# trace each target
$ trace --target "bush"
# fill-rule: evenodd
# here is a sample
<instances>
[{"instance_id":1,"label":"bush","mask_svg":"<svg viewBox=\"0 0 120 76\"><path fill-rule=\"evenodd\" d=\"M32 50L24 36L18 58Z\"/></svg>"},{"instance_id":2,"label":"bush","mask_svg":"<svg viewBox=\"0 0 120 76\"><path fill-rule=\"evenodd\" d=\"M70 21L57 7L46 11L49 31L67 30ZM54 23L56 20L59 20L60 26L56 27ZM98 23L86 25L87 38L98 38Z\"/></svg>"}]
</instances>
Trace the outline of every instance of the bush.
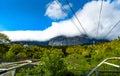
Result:
<instances>
[{"instance_id":1,"label":"bush","mask_svg":"<svg viewBox=\"0 0 120 76\"><path fill-rule=\"evenodd\" d=\"M64 76L67 69L65 65L64 64L62 57L64 56L62 52L63 51L55 50L48 50L44 51L44 53L40 60L41 60L38 66L37 66L30 70L30 69L22 71L24 70L21 71L23 72L18 73L17 76L19 76L24 74L24 76L32 76L30 75L35 76Z\"/></svg>"}]
</instances>

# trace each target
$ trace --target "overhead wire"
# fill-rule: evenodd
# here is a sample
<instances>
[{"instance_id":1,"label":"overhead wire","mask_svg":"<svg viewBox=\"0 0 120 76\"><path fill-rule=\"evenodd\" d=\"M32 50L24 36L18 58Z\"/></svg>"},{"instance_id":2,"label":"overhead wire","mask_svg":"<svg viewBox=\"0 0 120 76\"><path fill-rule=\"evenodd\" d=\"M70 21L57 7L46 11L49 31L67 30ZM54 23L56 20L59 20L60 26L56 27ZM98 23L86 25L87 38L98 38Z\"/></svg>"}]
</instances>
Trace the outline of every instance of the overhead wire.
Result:
<instances>
[{"instance_id":1,"label":"overhead wire","mask_svg":"<svg viewBox=\"0 0 120 76\"><path fill-rule=\"evenodd\" d=\"M77 25L73 19L74 18L70 19L73 24L74 26L75 24L75 26L80 33L82 33ZM55 1L56 1L56 2L60 7L60 9L61 7L63 11L66 12L64 7L60 4L58 0L53 0Z\"/></svg>"},{"instance_id":2,"label":"overhead wire","mask_svg":"<svg viewBox=\"0 0 120 76\"><path fill-rule=\"evenodd\" d=\"M101 16L103 7L103 0L101 0L101 5L99 17L97 30L96 39L97 39L99 32L99 28L101 20ZM108 33L102 38L105 39L113 30L120 22L120 20L114 25L113 26L109 32L108 30Z\"/></svg>"},{"instance_id":3,"label":"overhead wire","mask_svg":"<svg viewBox=\"0 0 120 76\"><path fill-rule=\"evenodd\" d=\"M101 0L101 4L99 16L98 21L97 31L96 29L97 33L96 34L96 40L98 37L100 24L101 22L101 17L103 6L103 0Z\"/></svg>"},{"instance_id":4,"label":"overhead wire","mask_svg":"<svg viewBox=\"0 0 120 76\"><path fill-rule=\"evenodd\" d=\"M66 0L67 3L72 12L77 20L81 27L85 33L87 35L88 35L86 31L78 18L70 4L68 0Z\"/></svg>"},{"instance_id":5,"label":"overhead wire","mask_svg":"<svg viewBox=\"0 0 120 76\"><path fill-rule=\"evenodd\" d=\"M72 12L77 20L81 27L87 36L87 33L80 21L75 13L73 9L68 1L69 0L66 0L67 3ZM97 30L96 39L97 39L99 32L99 28L101 21L101 17L103 6L103 0L101 0L101 4L99 16L98 25ZM113 26L111 29L104 37L105 39L113 30L120 22L120 20L114 25ZM74 20L72 18L71 20L72 22L76 27L79 31L81 33L82 33L79 28L76 24ZM65 13L65 8L61 6L61 5L58 0L55 0L57 3L63 10Z\"/></svg>"},{"instance_id":6,"label":"overhead wire","mask_svg":"<svg viewBox=\"0 0 120 76\"><path fill-rule=\"evenodd\" d=\"M104 37L105 39L113 30L120 22L120 20L114 25L113 26L111 29Z\"/></svg>"}]
</instances>

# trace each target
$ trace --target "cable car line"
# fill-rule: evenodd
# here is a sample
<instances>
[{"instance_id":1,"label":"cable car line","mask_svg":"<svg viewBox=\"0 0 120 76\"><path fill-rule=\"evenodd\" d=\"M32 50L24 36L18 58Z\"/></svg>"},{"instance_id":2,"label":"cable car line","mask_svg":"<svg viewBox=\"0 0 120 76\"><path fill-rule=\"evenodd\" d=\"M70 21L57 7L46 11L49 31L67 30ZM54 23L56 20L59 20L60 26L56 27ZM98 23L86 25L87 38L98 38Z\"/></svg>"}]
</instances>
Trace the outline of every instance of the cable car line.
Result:
<instances>
[{"instance_id":1,"label":"cable car line","mask_svg":"<svg viewBox=\"0 0 120 76\"><path fill-rule=\"evenodd\" d=\"M75 24L75 26L80 33L82 33L79 28L75 22L73 18L71 19L70 19L73 24L74 26ZM65 12L65 8L63 7L62 6L59 2L58 0L55 0L57 4L61 7L64 12Z\"/></svg>"},{"instance_id":2,"label":"cable car line","mask_svg":"<svg viewBox=\"0 0 120 76\"><path fill-rule=\"evenodd\" d=\"M105 39L112 31L120 22L120 20L114 25L113 26L111 29L104 37Z\"/></svg>"},{"instance_id":3,"label":"cable car line","mask_svg":"<svg viewBox=\"0 0 120 76\"><path fill-rule=\"evenodd\" d=\"M74 15L74 16L77 20L81 27L85 33L87 35L88 35L86 31L78 18L71 6L69 2L67 1L69 0L66 0L67 3L69 7Z\"/></svg>"},{"instance_id":4,"label":"cable car line","mask_svg":"<svg viewBox=\"0 0 120 76\"><path fill-rule=\"evenodd\" d=\"M100 24L101 22L101 17L103 6L103 0L101 0L101 4L99 16L98 21L97 31L96 29L97 33L96 34L96 40L98 37Z\"/></svg>"}]
</instances>

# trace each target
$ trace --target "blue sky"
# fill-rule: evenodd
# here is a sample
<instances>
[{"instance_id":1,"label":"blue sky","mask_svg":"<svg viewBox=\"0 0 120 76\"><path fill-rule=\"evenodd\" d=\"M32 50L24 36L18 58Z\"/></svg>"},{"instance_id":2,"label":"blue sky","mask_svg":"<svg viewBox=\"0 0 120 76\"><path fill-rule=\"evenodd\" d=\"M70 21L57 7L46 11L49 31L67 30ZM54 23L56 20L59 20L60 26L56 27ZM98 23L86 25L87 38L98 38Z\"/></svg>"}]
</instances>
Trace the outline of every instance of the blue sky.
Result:
<instances>
[{"instance_id":1,"label":"blue sky","mask_svg":"<svg viewBox=\"0 0 120 76\"><path fill-rule=\"evenodd\" d=\"M58 20L54 20L46 16L45 17L45 13L47 8L47 4L53 1L54 0L0 0L0 27L1 27L0 31L8 30L8 31L25 30L43 30L49 27L53 21L60 21L64 19L62 19ZM89 0L68 0L72 5L72 6L76 13L77 10L81 9L86 2L91 1ZM65 0L60 0L60 1L63 5L67 5L66 4ZM69 16L66 18L65 19L67 19L72 16L72 14L69 9Z\"/></svg>"},{"instance_id":2,"label":"blue sky","mask_svg":"<svg viewBox=\"0 0 120 76\"><path fill-rule=\"evenodd\" d=\"M78 20L74 16L66 2L66 0L59 0L58 4L53 0L0 0L0 32L6 34L12 41L25 40L30 40L45 41L50 39L54 37L62 35L71 37L75 36L79 36L83 34L85 34L92 38L105 39L113 40L119 36L120 36L120 23L118 22L120 19L120 0L103 0L103 3L102 0L67 0L70 2L70 6L74 9L75 13L76 14L78 19ZM101 7L103 7L101 11L101 15L100 14L101 5L104 5ZM64 9L63 11L62 9L59 5L61 5ZM116 23L119 23L117 25L114 28L114 26ZM100 20L99 28L98 29L98 24ZM101 16L100 19L99 20L99 16ZM83 28L82 29L81 25L82 24ZM81 23L81 24L78 21L79 20ZM83 27L85 30L84 32Z\"/></svg>"}]
</instances>

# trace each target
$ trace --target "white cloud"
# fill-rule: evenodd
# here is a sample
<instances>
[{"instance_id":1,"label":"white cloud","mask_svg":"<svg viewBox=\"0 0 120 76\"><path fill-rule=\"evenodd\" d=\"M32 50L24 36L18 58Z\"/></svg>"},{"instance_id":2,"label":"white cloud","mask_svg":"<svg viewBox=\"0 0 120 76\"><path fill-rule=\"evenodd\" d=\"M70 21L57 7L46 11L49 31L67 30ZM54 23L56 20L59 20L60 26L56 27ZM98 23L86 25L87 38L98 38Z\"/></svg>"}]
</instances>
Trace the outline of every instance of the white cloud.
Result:
<instances>
[{"instance_id":1,"label":"white cloud","mask_svg":"<svg viewBox=\"0 0 120 76\"><path fill-rule=\"evenodd\" d=\"M63 22L58 23L54 22L53 21L52 26L43 31L4 31L0 32L3 33L7 35L10 39L10 40L14 41L27 40L31 40L44 41L48 40L54 37L62 35L71 36L77 35L79 33L76 28L72 25L71 24L73 24L69 21L65 21ZM66 25L66 23L67 23L71 25ZM69 30L68 28L69 26Z\"/></svg>"},{"instance_id":2,"label":"white cloud","mask_svg":"<svg viewBox=\"0 0 120 76\"><path fill-rule=\"evenodd\" d=\"M52 19L58 20L58 19L63 19L68 16L68 15L66 11L69 10L69 8L68 5L64 5L64 6L62 6L62 4L60 2L57 3L56 1L53 1L52 3L50 3L47 5L47 10L46 10L45 16L47 16L50 17ZM62 7L59 6L62 6ZM62 7L64 7L62 8ZM64 10L63 9L64 8ZM59 3L59 4L58 4Z\"/></svg>"},{"instance_id":3,"label":"white cloud","mask_svg":"<svg viewBox=\"0 0 120 76\"><path fill-rule=\"evenodd\" d=\"M48 27L46 30L40 31L5 31L1 32L4 33L9 36L10 39L13 40L37 40L42 41L49 40L51 38L62 35L69 36L74 36L78 35L85 34L85 33L82 29L78 22L74 17L73 15L73 18L71 18L71 19L59 22L54 22L53 21L52 26ZM84 28L89 36L94 38L95 36L96 38L96 32L98 24L98 20L100 5L101 1L94 1L90 2L86 4L85 5L82 10L80 10L77 12L76 13ZM115 1L111 3L109 1L105 1L103 4L103 8L101 18L101 22L98 34L98 38L104 38L105 35L111 30L112 26L116 24L120 18L120 9L117 8L119 3L117 2L119 1ZM117 28L114 28L112 32L106 37L111 40L119 36L120 34L120 24L115 27ZM77 25L77 26L80 30L83 33L80 33L78 29L76 27L71 21L73 19L75 21Z\"/></svg>"}]
</instances>

